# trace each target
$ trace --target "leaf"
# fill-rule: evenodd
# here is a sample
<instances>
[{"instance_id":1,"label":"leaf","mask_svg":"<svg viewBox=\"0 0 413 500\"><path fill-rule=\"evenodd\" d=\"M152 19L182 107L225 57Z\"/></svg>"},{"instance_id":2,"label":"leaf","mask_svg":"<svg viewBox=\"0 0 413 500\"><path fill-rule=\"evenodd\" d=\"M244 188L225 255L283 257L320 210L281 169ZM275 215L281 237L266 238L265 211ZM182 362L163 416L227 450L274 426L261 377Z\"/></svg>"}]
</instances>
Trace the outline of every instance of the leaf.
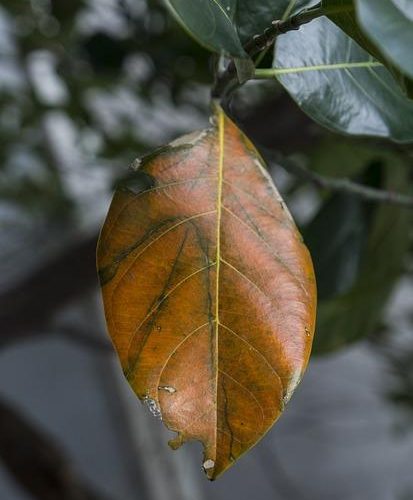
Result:
<instances>
[{"instance_id":1,"label":"leaf","mask_svg":"<svg viewBox=\"0 0 413 500\"><path fill-rule=\"evenodd\" d=\"M330 177L351 178L361 173L371 164L380 162L382 152L375 147L367 145L363 142L341 138L334 136L323 139L313 148L309 152L310 169L320 174Z\"/></svg>"},{"instance_id":2,"label":"leaf","mask_svg":"<svg viewBox=\"0 0 413 500\"><path fill-rule=\"evenodd\" d=\"M346 34L352 38L363 48L386 66L402 88L409 97L413 97L412 88L413 82L400 71L402 67L397 68L394 64L396 61L391 57L389 58L388 51L383 48L380 43L377 43L376 37L371 35L367 29L365 34L360 27L359 21L356 17L356 4L361 7L363 0L358 1L354 0L323 0L323 5L326 9L335 10L336 12L328 16L333 22L343 30ZM382 17L377 21L383 25L388 23L388 18ZM374 2L374 6L377 7L382 4ZM399 50L403 50L403 45L401 45ZM404 43L401 39L398 43ZM363 28L363 21L360 26ZM408 44L405 49L408 51ZM409 46L413 46L411 42Z\"/></svg>"},{"instance_id":3,"label":"leaf","mask_svg":"<svg viewBox=\"0 0 413 500\"><path fill-rule=\"evenodd\" d=\"M411 1L409 5L403 5L402 0L356 0L358 18L360 23L365 32L387 58L391 61L403 72L413 78L413 59L412 55L413 47L413 5Z\"/></svg>"},{"instance_id":4,"label":"leaf","mask_svg":"<svg viewBox=\"0 0 413 500\"><path fill-rule=\"evenodd\" d=\"M237 57L247 57L242 47L233 18L235 14L236 0L163 0L173 15L188 32L191 35L202 45L211 50L219 53L223 51Z\"/></svg>"},{"instance_id":5,"label":"leaf","mask_svg":"<svg viewBox=\"0 0 413 500\"><path fill-rule=\"evenodd\" d=\"M367 231L367 220L363 204L360 198L341 193L337 193L325 202L316 216L304 230L305 239L312 255L317 279L319 301L347 292L355 283L359 269L362 251Z\"/></svg>"},{"instance_id":6,"label":"leaf","mask_svg":"<svg viewBox=\"0 0 413 500\"><path fill-rule=\"evenodd\" d=\"M273 0L256 0L252 2L248 0L165 0L166 5L174 16L189 33L202 45L211 50L219 53L223 51L235 57L242 58L248 58L242 46L255 35L263 33L271 24L273 20L284 18L295 13L303 8L314 4L316 0Z\"/></svg>"},{"instance_id":7,"label":"leaf","mask_svg":"<svg viewBox=\"0 0 413 500\"><path fill-rule=\"evenodd\" d=\"M397 282L403 271L403 266L409 247L409 230L411 226L411 212L395 205L384 205L374 206L374 212L366 220L364 216L364 231L367 231L367 237L362 249L353 233L354 252L362 254L356 257L359 261L357 277L353 281L352 286L333 296L320 301L318 311L317 333L315 337L314 352L320 354L329 352L366 337L376 329L385 311L385 307ZM385 165L384 172L385 177L381 187L390 191L403 191L408 184L408 172L405 164L396 154L387 154L382 159ZM316 253L318 248L313 244L317 236L309 237L307 228L305 233L309 242L309 248L314 254L314 261L316 265L317 278L327 275L329 269L319 269L324 263ZM323 229L326 233L325 238L331 237L333 229L327 226ZM338 223L340 226L347 217L347 213L341 213ZM364 202L365 208L372 208L371 204ZM327 208L322 208L318 218ZM352 224L349 219L346 224ZM342 230L337 228L337 233Z\"/></svg>"},{"instance_id":8,"label":"leaf","mask_svg":"<svg viewBox=\"0 0 413 500\"><path fill-rule=\"evenodd\" d=\"M278 39L275 52L273 73L305 112L318 122L331 129L346 133L387 137L399 142L413 142L413 102L405 97L389 71L376 61L328 19L320 18L303 27L298 32L289 32Z\"/></svg>"},{"instance_id":9,"label":"leaf","mask_svg":"<svg viewBox=\"0 0 413 500\"><path fill-rule=\"evenodd\" d=\"M98 246L98 266L108 327L119 355L125 375L137 395L156 414L161 415L167 427L179 434L170 444L174 448L193 438L204 444L204 465L208 478L215 479L261 438L279 417L303 374L309 358L315 321L316 293L311 259L290 215L255 149L243 133L216 106L214 126L204 132L184 137L144 159L139 167L115 194Z\"/></svg>"},{"instance_id":10,"label":"leaf","mask_svg":"<svg viewBox=\"0 0 413 500\"><path fill-rule=\"evenodd\" d=\"M409 20L413 21L413 3L409 0L392 0L392 2L399 10L403 12L403 13Z\"/></svg>"}]
</instances>

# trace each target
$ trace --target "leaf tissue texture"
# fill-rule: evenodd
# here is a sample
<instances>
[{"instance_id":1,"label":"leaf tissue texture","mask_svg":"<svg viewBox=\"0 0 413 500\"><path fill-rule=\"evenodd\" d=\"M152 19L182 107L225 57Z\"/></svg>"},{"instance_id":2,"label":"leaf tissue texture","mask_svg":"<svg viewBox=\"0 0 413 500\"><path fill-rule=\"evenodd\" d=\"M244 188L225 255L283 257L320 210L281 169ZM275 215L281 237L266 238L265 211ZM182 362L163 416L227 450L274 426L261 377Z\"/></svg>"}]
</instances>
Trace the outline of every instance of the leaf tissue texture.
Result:
<instances>
[{"instance_id":1,"label":"leaf tissue texture","mask_svg":"<svg viewBox=\"0 0 413 500\"><path fill-rule=\"evenodd\" d=\"M175 449L189 439L200 440L204 446L203 466L209 479L215 479L261 438L279 417L302 376L309 358L315 325L316 292L313 268L309 253L286 207L252 144L219 107L215 106L213 127L202 132L183 137L140 161L135 170L116 192L98 244L98 265L108 326L126 377L136 394L178 436L169 443Z\"/></svg>"}]
</instances>

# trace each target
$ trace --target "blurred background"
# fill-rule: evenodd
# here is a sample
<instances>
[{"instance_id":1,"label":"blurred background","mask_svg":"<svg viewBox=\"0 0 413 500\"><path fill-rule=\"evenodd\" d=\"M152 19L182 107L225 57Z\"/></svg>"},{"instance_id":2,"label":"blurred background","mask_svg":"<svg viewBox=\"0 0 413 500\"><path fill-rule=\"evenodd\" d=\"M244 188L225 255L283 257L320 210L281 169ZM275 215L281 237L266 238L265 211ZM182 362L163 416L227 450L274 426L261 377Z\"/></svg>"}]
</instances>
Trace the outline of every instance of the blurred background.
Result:
<instances>
[{"instance_id":1,"label":"blurred background","mask_svg":"<svg viewBox=\"0 0 413 500\"><path fill-rule=\"evenodd\" d=\"M346 178L379 189L411 194L413 183L413 148L373 139L342 137L319 127L304 114L276 82L251 82L233 96L228 111L262 151L278 186L299 225L314 257L320 296L319 319L314 353L307 374L282 418L265 439L215 483L209 483L201 470L202 452L200 444L188 444L174 453L166 446L170 434L136 399L125 381L106 332L95 271L94 253L98 232L107 211L113 186L137 157L188 131L208 126L211 55L197 46L166 13L158 1L130 0L0 0L0 499L9 500L223 500L231 497L240 500L413 500L413 319L412 210L395 205L371 203L361 197L322 187L308 172L330 179Z\"/></svg>"}]
</instances>

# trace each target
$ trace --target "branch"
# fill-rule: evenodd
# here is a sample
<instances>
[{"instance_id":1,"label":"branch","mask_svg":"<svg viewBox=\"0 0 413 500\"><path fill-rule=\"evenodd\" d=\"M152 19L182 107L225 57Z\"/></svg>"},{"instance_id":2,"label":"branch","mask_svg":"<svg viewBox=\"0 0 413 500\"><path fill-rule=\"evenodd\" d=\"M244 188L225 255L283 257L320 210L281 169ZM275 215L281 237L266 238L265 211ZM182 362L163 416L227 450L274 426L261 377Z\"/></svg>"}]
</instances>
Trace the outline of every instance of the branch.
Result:
<instances>
[{"instance_id":1,"label":"branch","mask_svg":"<svg viewBox=\"0 0 413 500\"><path fill-rule=\"evenodd\" d=\"M331 178L320 175L295 162L290 161L283 159L279 165L292 174L311 182L320 188L338 192L342 192L357 196L365 200L380 203L387 203L413 209L413 197L391 191L387 191L374 188L356 183L345 178Z\"/></svg>"},{"instance_id":2,"label":"branch","mask_svg":"<svg viewBox=\"0 0 413 500\"><path fill-rule=\"evenodd\" d=\"M293 30L297 30L303 25L326 14L320 3L313 7L302 11L284 20L276 20L272 21L271 26L265 29L263 33L256 35L244 45L244 50L251 58L270 47L274 42L277 36L281 35ZM235 86L240 85L236 78L237 74L235 63L233 59L222 74L217 77L215 84L212 90L212 98L222 98Z\"/></svg>"}]
</instances>

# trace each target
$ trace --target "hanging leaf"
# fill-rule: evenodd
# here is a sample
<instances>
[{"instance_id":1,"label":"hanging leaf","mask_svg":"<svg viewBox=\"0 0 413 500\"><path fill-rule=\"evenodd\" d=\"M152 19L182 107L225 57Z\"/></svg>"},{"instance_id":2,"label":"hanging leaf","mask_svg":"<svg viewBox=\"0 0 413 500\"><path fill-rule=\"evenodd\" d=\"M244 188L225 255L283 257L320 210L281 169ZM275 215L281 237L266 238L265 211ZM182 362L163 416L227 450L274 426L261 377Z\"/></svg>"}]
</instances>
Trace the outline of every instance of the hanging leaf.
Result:
<instances>
[{"instance_id":1,"label":"hanging leaf","mask_svg":"<svg viewBox=\"0 0 413 500\"><path fill-rule=\"evenodd\" d=\"M280 37L277 42L272 73L276 76L304 111L321 124L335 130L353 134L387 137L399 142L413 142L413 102L406 97L388 70L365 51L328 19L320 18L303 27L298 32L290 32Z\"/></svg>"},{"instance_id":2,"label":"hanging leaf","mask_svg":"<svg viewBox=\"0 0 413 500\"><path fill-rule=\"evenodd\" d=\"M178 435L170 444L174 449L191 438L204 444L204 468L209 479L215 479L261 438L279 417L302 376L309 358L315 322L316 293L312 263L308 252L285 205L272 182L259 155L244 134L216 107L213 126L204 132L184 137L143 159L139 167L116 192L98 244L98 266L108 326L127 378L138 397Z\"/></svg>"}]
</instances>

